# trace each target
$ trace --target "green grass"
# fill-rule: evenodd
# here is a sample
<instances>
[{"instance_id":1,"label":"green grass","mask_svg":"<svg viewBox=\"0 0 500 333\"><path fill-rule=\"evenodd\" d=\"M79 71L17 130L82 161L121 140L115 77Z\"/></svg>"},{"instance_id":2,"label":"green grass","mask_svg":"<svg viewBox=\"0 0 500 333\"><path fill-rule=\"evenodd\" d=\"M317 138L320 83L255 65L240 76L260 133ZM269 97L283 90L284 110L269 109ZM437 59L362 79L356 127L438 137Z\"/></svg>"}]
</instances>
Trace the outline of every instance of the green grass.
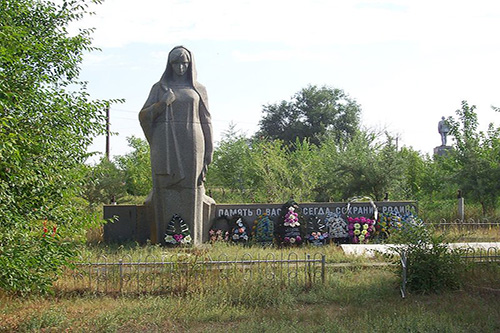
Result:
<instances>
[{"instance_id":1,"label":"green grass","mask_svg":"<svg viewBox=\"0 0 500 333\"><path fill-rule=\"evenodd\" d=\"M22 332L53 331L102 332L227 332L285 332L296 331L321 332L500 332L500 267L497 263L486 266L475 266L459 279L463 282L460 290L431 295L409 294L405 300L401 298L399 290L400 280L393 267L349 268L338 268L327 266L327 279L324 284L317 282L310 286L298 283L285 284L279 281L270 281L260 276L248 281L234 279L229 284L207 283L203 287L187 289L180 293L167 293L160 295L127 294L122 296L59 291L52 297L33 296L26 298L0 295L0 332L18 331ZM346 256L335 246L318 247L307 247L283 250L233 246L219 244L201 249L167 249L154 246L140 247L130 244L126 246L92 246L86 249L88 255L142 258L149 256L173 255L210 256L216 258L226 254L230 257L240 257L249 252L254 257L265 257L271 252L278 256L286 256L296 252L300 258L305 253L325 253L330 262L349 262L355 259ZM369 259L356 259L362 262Z\"/></svg>"},{"instance_id":2,"label":"green grass","mask_svg":"<svg viewBox=\"0 0 500 333\"><path fill-rule=\"evenodd\" d=\"M192 332L284 332L294 331L327 332L498 332L500 328L500 302L499 267L488 266L471 271L470 281L474 281L474 285L467 283L461 290L435 295L410 295L405 300L399 296L398 279L391 271L384 269L366 269L341 272L325 285L316 285L307 290L302 287L280 288L275 286L257 285L250 287L243 285L235 285L230 292L217 290L200 294L187 294L183 296L154 296L120 297L64 294L49 298L33 297L28 299L0 296L0 331L45 331L132 332L150 331L167 332L181 331Z\"/></svg>"}]
</instances>

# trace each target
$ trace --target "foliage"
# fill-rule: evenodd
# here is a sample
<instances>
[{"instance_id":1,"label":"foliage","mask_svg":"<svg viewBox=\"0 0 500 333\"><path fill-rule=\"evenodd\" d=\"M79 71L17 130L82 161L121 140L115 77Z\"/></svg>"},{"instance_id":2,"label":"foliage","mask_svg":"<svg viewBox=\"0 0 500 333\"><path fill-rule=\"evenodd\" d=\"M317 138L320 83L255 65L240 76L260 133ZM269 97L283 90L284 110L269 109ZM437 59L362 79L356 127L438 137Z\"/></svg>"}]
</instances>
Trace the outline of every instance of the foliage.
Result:
<instances>
[{"instance_id":1,"label":"foliage","mask_svg":"<svg viewBox=\"0 0 500 333\"><path fill-rule=\"evenodd\" d=\"M294 95L291 101L282 101L277 104L271 104L265 105L263 111L264 115L260 122L260 129L257 135L263 137L282 140L287 144L294 144L297 140L301 142L305 139L318 146L326 134L330 134L338 141L349 139L355 133L359 126L360 106L343 91L339 89L324 86L320 88L310 85Z\"/></svg>"},{"instance_id":2,"label":"foliage","mask_svg":"<svg viewBox=\"0 0 500 333\"><path fill-rule=\"evenodd\" d=\"M133 150L131 152L116 158L116 163L119 169L123 170L126 190L128 194L138 196L144 196L148 195L152 188L152 180L149 144L145 140L132 136L127 138L128 144Z\"/></svg>"},{"instance_id":3,"label":"foliage","mask_svg":"<svg viewBox=\"0 0 500 333\"><path fill-rule=\"evenodd\" d=\"M219 202L283 202L292 196L301 201L309 201L313 199L310 188L315 188L317 180L317 147L307 142L296 142L295 149L291 150L279 140L269 141L264 139L251 141L235 131L230 129L215 150L213 161L209 168L206 185L214 199ZM217 191L222 188L222 194Z\"/></svg>"},{"instance_id":4,"label":"foliage","mask_svg":"<svg viewBox=\"0 0 500 333\"><path fill-rule=\"evenodd\" d=\"M396 191L402 182L403 176L403 159L396 149L393 139L387 135L386 141L382 143L377 142L377 135L372 132L358 132L352 139L336 149L333 142L329 142L321 148L320 155L329 157L323 160L320 179L322 192L328 194L330 198L335 198L345 200L351 197L363 195L367 195L381 201L387 192Z\"/></svg>"},{"instance_id":5,"label":"foliage","mask_svg":"<svg viewBox=\"0 0 500 333\"><path fill-rule=\"evenodd\" d=\"M249 174L252 161L250 154L250 147L249 140L247 139L235 129L234 125L230 125L229 129L225 132L214 152L213 160L212 164L208 168L206 185L209 190L211 195L218 199L238 202L243 202L248 200L249 191L253 186L253 177ZM223 188L223 195L219 196L215 191L220 188ZM229 190L229 194L224 193Z\"/></svg>"},{"instance_id":6,"label":"foliage","mask_svg":"<svg viewBox=\"0 0 500 333\"><path fill-rule=\"evenodd\" d=\"M419 293L433 293L448 290L458 289L461 285L460 278L463 274L465 265L464 261L461 257L462 251L458 249L450 249L445 235L432 232L429 226L420 221L415 221L411 223L405 223L401 229L394 229L388 241L399 245L392 248L401 256L405 255L407 260L407 284L408 290Z\"/></svg>"},{"instance_id":7,"label":"foliage","mask_svg":"<svg viewBox=\"0 0 500 333\"><path fill-rule=\"evenodd\" d=\"M85 182L82 187L82 197L88 202L90 207L94 208L102 204L109 204L114 201L118 202L125 196L126 192L125 186L123 181L124 177L124 172L118 169L115 164L104 158L96 166L88 166Z\"/></svg>"},{"instance_id":8,"label":"foliage","mask_svg":"<svg viewBox=\"0 0 500 333\"><path fill-rule=\"evenodd\" d=\"M464 193L465 197L481 203L483 210L483 215L491 214L493 211L500 197L500 164L500 127L495 128L493 124L490 124L487 132L478 131L478 126L477 113L475 112L476 106L469 106L468 102L463 100L461 109L456 110L458 120L449 117L450 128L450 132L455 138L454 152L452 156L455 160L458 166L455 177L460 188Z\"/></svg>"},{"instance_id":9,"label":"foliage","mask_svg":"<svg viewBox=\"0 0 500 333\"><path fill-rule=\"evenodd\" d=\"M78 81L79 67L84 52L92 51L90 35L91 29L81 30L72 37L67 30L69 24L80 19L87 14L88 3L84 1L60 1L60 5L48 0L12 0L0 2L0 231L0 288L13 291L48 290L53 276L72 256L63 239L76 238L94 221L91 216L82 212L80 204L72 199L78 195L78 187L84 176L82 165L88 155L86 151L93 137L104 132L104 109L110 102L90 100L85 84ZM44 219L58 228L58 238L49 242L40 232Z\"/></svg>"}]
</instances>

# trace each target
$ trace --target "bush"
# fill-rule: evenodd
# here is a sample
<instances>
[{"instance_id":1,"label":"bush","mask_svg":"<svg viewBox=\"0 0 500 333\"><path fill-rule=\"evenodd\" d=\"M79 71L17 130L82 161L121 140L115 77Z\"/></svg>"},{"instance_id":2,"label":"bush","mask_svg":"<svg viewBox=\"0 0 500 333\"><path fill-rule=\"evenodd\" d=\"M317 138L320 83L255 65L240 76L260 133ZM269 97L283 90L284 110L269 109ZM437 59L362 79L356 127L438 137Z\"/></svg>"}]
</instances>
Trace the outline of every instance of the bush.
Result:
<instances>
[{"instance_id":1,"label":"bush","mask_svg":"<svg viewBox=\"0 0 500 333\"><path fill-rule=\"evenodd\" d=\"M422 222L417 221L405 225L402 229L397 231L390 236L390 242L397 244L393 248L400 256L404 253L407 259L407 287L409 291L421 293L433 293L441 291L458 289L461 285L461 278L464 272L465 263L462 257L462 250L458 249L450 249L445 235L432 232L429 227Z\"/></svg>"}]
</instances>

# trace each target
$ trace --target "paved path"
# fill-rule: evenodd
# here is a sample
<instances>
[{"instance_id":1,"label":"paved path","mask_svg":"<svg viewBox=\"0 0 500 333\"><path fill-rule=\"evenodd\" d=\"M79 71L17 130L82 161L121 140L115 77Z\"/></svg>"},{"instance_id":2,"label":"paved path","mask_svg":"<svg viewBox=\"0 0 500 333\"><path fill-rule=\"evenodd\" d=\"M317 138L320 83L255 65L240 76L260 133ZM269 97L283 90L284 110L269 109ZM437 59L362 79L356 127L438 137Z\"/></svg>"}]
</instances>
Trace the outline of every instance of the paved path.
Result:
<instances>
[{"instance_id":1,"label":"paved path","mask_svg":"<svg viewBox=\"0 0 500 333\"><path fill-rule=\"evenodd\" d=\"M392 244L342 244L341 246L345 254L348 255L360 256L373 257L376 252L387 253L391 252L390 247L395 246ZM449 247L456 248L469 248L479 249L479 248L487 250L487 249L492 248L500 249L500 242L472 242L468 243L451 243Z\"/></svg>"}]
</instances>

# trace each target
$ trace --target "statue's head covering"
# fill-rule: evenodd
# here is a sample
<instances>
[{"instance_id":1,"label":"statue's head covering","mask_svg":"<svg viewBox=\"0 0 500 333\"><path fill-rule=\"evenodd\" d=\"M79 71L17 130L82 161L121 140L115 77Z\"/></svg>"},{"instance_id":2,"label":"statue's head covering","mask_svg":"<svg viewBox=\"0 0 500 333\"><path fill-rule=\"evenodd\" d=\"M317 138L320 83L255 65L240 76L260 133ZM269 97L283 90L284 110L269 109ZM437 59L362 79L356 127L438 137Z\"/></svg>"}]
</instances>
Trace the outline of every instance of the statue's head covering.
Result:
<instances>
[{"instance_id":1,"label":"statue's head covering","mask_svg":"<svg viewBox=\"0 0 500 333\"><path fill-rule=\"evenodd\" d=\"M188 80L191 85L200 96L205 108L209 109L208 108L207 94L204 86L197 82L197 76L195 64L194 59L192 53L188 49L183 46L175 46L169 53L166 69L161 78L159 82L162 86L167 88L171 85L173 81L174 71L172 66L172 62L178 61L181 57L187 56L189 62L189 66L185 74L188 76Z\"/></svg>"},{"instance_id":2,"label":"statue's head covering","mask_svg":"<svg viewBox=\"0 0 500 333\"><path fill-rule=\"evenodd\" d=\"M189 62L189 66L187 70L185 75L187 75L190 83L194 88L196 81L196 71L193 56L189 50L182 46L176 46L169 52L168 59L165 72L163 74L159 82L167 86L173 81L174 71L172 67L172 63L178 61L183 58L187 57L187 61Z\"/></svg>"}]
</instances>

